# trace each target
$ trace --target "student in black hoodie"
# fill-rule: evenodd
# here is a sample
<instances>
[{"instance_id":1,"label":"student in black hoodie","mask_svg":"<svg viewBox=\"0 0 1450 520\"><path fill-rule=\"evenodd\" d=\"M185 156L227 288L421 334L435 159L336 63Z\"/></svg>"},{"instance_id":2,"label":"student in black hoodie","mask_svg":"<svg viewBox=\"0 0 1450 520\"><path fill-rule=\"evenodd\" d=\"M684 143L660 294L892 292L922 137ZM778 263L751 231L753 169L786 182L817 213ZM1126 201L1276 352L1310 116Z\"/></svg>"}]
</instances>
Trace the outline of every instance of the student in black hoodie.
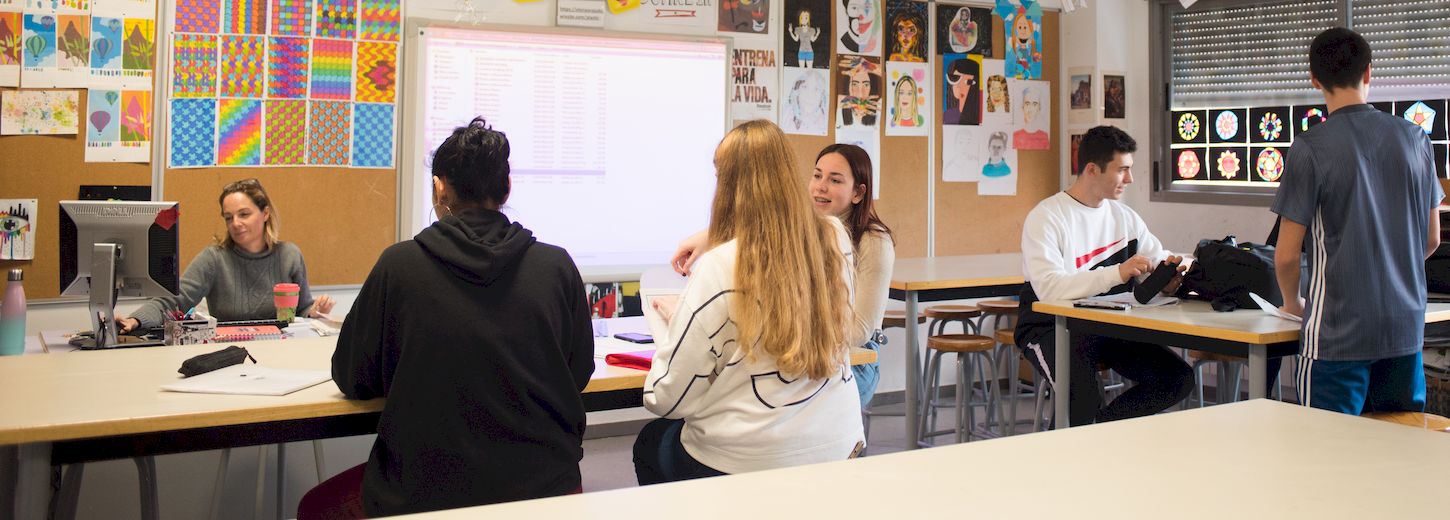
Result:
<instances>
[{"instance_id":1,"label":"student in black hoodie","mask_svg":"<svg viewBox=\"0 0 1450 520\"><path fill-rule=\"evenodd\" d=\"M478 118L458 129L433 154L433 204L441 219L416 236L386 249L364 284L341 331L333 360L333 378L348 399L387 398L369 461L313 488L299 505L299 519L392 515L567 494L579 491L585 413L580 396L594 369L592 328L582 280L571 258L564 249L536 241L531 232L497 210L509 195L509 145L505 136Z\"/></svg>"}]
</instances>

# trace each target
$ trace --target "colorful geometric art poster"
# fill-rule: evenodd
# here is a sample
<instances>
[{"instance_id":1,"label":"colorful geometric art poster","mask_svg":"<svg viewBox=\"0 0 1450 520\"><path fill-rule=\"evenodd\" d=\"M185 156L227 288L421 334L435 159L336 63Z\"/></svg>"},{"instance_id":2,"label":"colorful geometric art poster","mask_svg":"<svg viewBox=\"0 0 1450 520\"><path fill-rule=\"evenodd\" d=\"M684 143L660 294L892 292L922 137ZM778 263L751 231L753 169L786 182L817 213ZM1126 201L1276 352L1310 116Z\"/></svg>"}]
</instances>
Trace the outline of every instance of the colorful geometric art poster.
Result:
<instances>
[{"instance_id":1,"label":"colorful geometric art poster","mask_svg":"<svg viewBox=\"0 0 1450 520\"><path fill-rule=\"evenodd\" d=\"M222 32L240 34L265 34L268 20L267 16L268 4L267 0L225 0L225 22L222 27Z\"/></svg>"},{"instance_id":2,"label":"colorful geometric art poster","mask_svg":"<svg viewBox=\"0 0 1450 520\"><path fill-rule=\"evenodd\" d=\"M35 248L35 218L37 214L38 199L2 199L0 203L0 260L33 260Z\"/></svg>"},{"instance_id":3,"label":"colorful geometric art poster","mask_svg":"<svg viewBox=\"0 0 1450 520\"><path fill-rule=\"evenodd\" d=\"M997 0L994 12L1002 21L1007 33L1006 72L1010 78L1035 80L1042 78L1042 65L1043 55L1041 31L1042 21L1042 9L1036 0L1019 0L1020 5L1014 5L1011 0Z\"/></svg>"},{"instance_id":4,"label":"colorful geometric art poster","mask_svg":"<svg viewBox=\"0 0 1450 520\"><path fill-rule=\"evenodd\" d=\"M271 37L267 48L268 58L267 98L280 98L301 99L306 97L309 63L308 38Z\"/></svg>"},{"instance_id":5,"label":"colorful geometric art poster","mask_svg":"<svg viewBox=\"0 0 1450 520\"><path fill-rule=\"evenodd\" d=\"M929 135L931 109L929 103L931 96L929 89L931 81L927 65L923 63L888 62L886 66L886 76L888 84L886 104L887 117L886 136L924 136Z\"/></svg>"},{"instance_id":6,"label":"colorful geometric art poster","mask_svg":"<svg viewBox=\"0 0 1450 520\"><path fill-rule=\"evenodd\" d=\"M127 18L123 22L124 32L122 67L122 87L129 89L149 89L152 85L155 51L155 23L153 19Z\"/></svg>"},{"instance_id":7,"label":"colorful geometric art poster","mask_svg":"<svg viewBox=\"0 0 1450 520\"><path fill-rule=\"evenodd\" d=\"M358 39L399 42L401 30L401 11L400 0L361 0L360 8L361 8L359 23L360 27Z\"/></svg>"},{"instance_id":8,"label":"colorful geometric art poster","mask_svg":"<svg viewBox=\"0 0 1450 520\"><path fill-rule=\"evenodd\" d=\"M1194 144L1206 142L1207 135L1210 131L1206 120L1208 111L1199 110L1190 110L1188 111L1177 111L1171 112L1170 119L1172 139L1172 144Z\"/></svg>"},{"instance_id":9,"label":"colorful geometric art poster","mask_svg":"<svg viewBox=\"0 0 1450 520\"><path fill-rule=\"evenodd\" d=\"M784 132L790 134L824 136L828 134L829 112L829 71L816 68L783 67L782 72L783 102L780 109L779 124Z\"/></svg>"},{"instance_id":10,"label":"colorful geometric art poster","mask_svg":"<svg viewBox=\"0 0 1450 520\"><path fill-rule=\"evenodd\" d=\"M982 116L981 82L983 63L980 55L949 54L942 57L943 125L980 125Z\"/></svg>"},{"instance_id":11,"label":"colorful geometric art poster","mask_svg":"<svg viewBox=\"0 0 1450 520\"><path fill-rule=\"evenodd\" d=\"M215 164L215 140L217 99L172 99L170 103L170 114L169 165L174 168L184 167L211 166Z\"/></svg>"},{"instance_id":12,"label":"colorful geometric art poster","mask_svg":"<svg viewBox=\"0 0 1450 520\"><path fill-rule=\"evenodd\" d=\"M736 45L732 50L730 96L730 105L732 126L746 121L758 119L776 121L776 102L779 83L777 52L771 40L750 40L736 39Z\"/></svg>"},{"instance_id":13,"label":"colorful geometric art poster","mask_svg":"<svg viewBox=\"0 0 1450 520\"><path fill-rule=\"evenodd\" d=\"M770 5L770 0L724 0L719 3L718 23L717 28L719 32L731 32L753 34L768 34L769 29Z\"/></svg>"},{"instance_id":14,"label":"colorful geometric art poster","mask_svg":"<svg viewBox=\"0 0 1450 520\"><path fill-rule=\"evenodd\" d=\"M1206 166L1206 149L1199 148L1172 149L1175 164L1174 171L1177 179L1184 180L1203 180L1207 177Z\"/></svg>"},{"instance_id":15,"label":"colorful geometric art poster","mask_svg":"<svg viewBox=\"0 0 1450 520\"><path fill-rule=\"evenodd\" d=\"M72 90L54 91L8 90L0 93L0 135L25 135L30 134L53 135L73 135L78 133L79 120L78 113L79 92Z\"/></svg>"},{"instance_id":16,"label":"colorful geometric art poster","mask_svg":"<svg viewBox=\"0 0 1450 520\"><path fill-rule=\"evenodd\" d=\"M271 22L270 27L270 34L280 36L311 36L313 8L312 0L271 0L270 7Z\"/></svg>"},{"instance_id":17,"label":"colorful geometric art poster","mask_svg":"<svg viewBox=\"0 0 1450 520\"><path fill-rule=\"evenodd\" d=\"M1250 109L1248 123L1250 142L1257 143L1276 143L1287 144L1291 142L1293 117L1288 106L1279 106L1277 107L1256 107Z\"/></svg>"},{"instance_id":18,"label":"colorful geometric art poster","mask_svg":"<svg viewBox=\"0 0 1450 520\"><path fill-rule=\"evenodd\" d=\"M353 41L337 40L313 39L312 45L311 97L315 99L341 100L346 101L352 99Z\"/></svg>"},{"instance_id":19,"label":"colorful geometric art poster","mask_svg":"<svg viewBox=\"0 0 1450 520\"><path fill-rule=\"evenodd\" d=\"M1014 132L1012 138L1013 148L1020 150L1047 150L1051 148L1051 138L1049 133L1051 114L1051 98L1050 83L1045 81L1021 80L1009 80L1009 90L1016 104L1014 116Z\"/></svg>"},{"instance_id":20,"label":"colorful geometric art poster","mask_svg":"<svg viewBox=\"0 0 1450 520\"><path fill-rule=\"evenodd\" d=\"M1254 175L1252 181L1273 182L1278 182L1285 171L1285 154L1288 149L1271 146L1266 147L1251 147L1249 160L1252 161Z\"/></svg>"},{"instance_id":21,"label":"colorful geometric art poster","mask_svg":"<svg viewBox=\"0 0 1450 520\"><path fill-rule=\"evenodd\" d=\"M879 57L882 52L882 32L880 26L882 16L880 0L840 0L836 2L836 11L835 15L837 40L837 53L858 54Z\"/></svg>"},{"instance_id":22,"label":"colorful geometric art poster","mask_svg":"<svg viewBox=\"0 0 1450 520\"><path fill-rule=\"evenodd\" d=\"M196 33L215 34L219 32L221 13L221 0L176 0L175 15L175 31Z\"/></svg>"},{"instance_id":23,"label":"colorful geometric art poster","mask_svg":"<svg viewBox=\"0 0 1450 520\"><path fill-rule=\"evenodd\" d=\"M937 4L937 54L980 54L986 56L993 55L993 28L991 8L962 6Z\"/></svg>"},{"instance_id":24,"label":"colorful geometric art poster","mask_svg":"<svg viewBox=\"0 0 1450 520\"><path fill-rule=\"evenodd\" d=\"M882 65L879 57L841 54L837 56L837 103L838 107L836 129L868 127L876 129L881 111L881 99L884 86Z\"/></svg>"},{"instance_id":25,"label":"colorful geometric art poster","mask_svg":"<svg viewBox=\"0 0 1450 520\"><path fill-rule=\"evenodd\" d=\"M390 103L395 102L397 74L397 44L376 42L358 42L357 46L356 83L357 87L355 100L359 102L381 102Z\"/></svg>"},{"instance_id":26,"label":"colorful geometric art poster","mask_svg":"<svg viewBox=\"0 0 1450 520\"><path fill-rule=\"evenodd\" d=\"M252 166L261 164L262 146L262 101L245 99L221 99L218 106L217 139L217 165Z\"/></svg>"},{"instance_id":27,"label":"colorful geometric art poster","mask_svg":"<svg viewBox=\"0 0 1450 520\"><path fill-rule=\"evenodd\" d=\"M887 61L908 62L925 62L927 57L929 36L928 32L926 3L910 0L886 0L886 19Z\"/></svg>"},{"instance_id":28,"label":"colorful geometric art poster","mask_svg":"<svg viewBox=\"0 0 1450 520\"><path fill-rule=\"evenodd\" d=\"M221 39L220 66L220 97L261 98L264 92L265 50L265 36L233 35L223 35Z\"/></svg>"},{"instance_id":29,"label":"colorful geometric art poster","mask_svg":"<svg viewBox=\"0 0 1450 520\"><path fill-rule=\"evenodd\" d=\"M314 36L320 38L336 38L351 39L356 37L357 25L357 0L317 0L317 9L316 28Z\"/></svg>"},{"instance_id":30,"label":"colorful geometric art poster","mask_svg":"<svg viewBox=\"0 0 1450 520\"><path fill-rule=\"evenodd\" d=\"M85 162L150 162L150 91L126 92L114 90L90 89L87 96L86 139Z\"/></svg>"},{"instance_id":31,"label":"colorful geometric art poster","mask_svg":"<svg viewBox=\"0 0 1450 520\"><path fill-rule=\"evenodd\" d=\"M19 81L21 64L23 24L23 17L17 6L5 5L0 5L0 87L12 87L19 86Z\"/></svg>"},{"instance_id":32,"label":"colorful geometric art poster","mask_svg":"<svg viewBox=\"0 0 1450 520\"><path fill-rule=\"evenodd\" d=\"M263 102L265 114L264 157L266 165L296 165L305 164L306 121L307 100L268 100Z\"/></svg>"},{"instance_id":33,"label":"colorful geometric art poster","mask_svg":"<svg viewBox=\"0 0 1450 520\"><path fill-rule=\"evenodd\" d=\"M91 57L90 86L95 87L102 86L119 87L122 81L123 71L122 67L124 18L94 17L91 20Z\"/></svg>"},{"instance_id":34,"label":"colorful geometric art poster","mask_svg":"<svg viewBox=\"0 0 1450 520\"><path fill-rule=\"evenodd\" d=\"M784 66L806 68L829 69L832 46L828 32L831 25L831 0L785 0L785 30L782 38Z\"/></svg>"},{"instance_id":35,"label":"colorful geometric art poster","mask_svg":"<svg viewBox=\"0 0 1450 520\"><path fill-rule=\"evenodd\" d=\"M379 104L359 103L354 106L355 113L352 144L353 154L353 167L363 167L390 168L394 165L393 150L394 104Z\"/></svg>"},{"instance_id":36,"label":"colorful geometric art poster","mask_svg":"<svg viewBox=\"0 0 1450 520\"><path fill-rule=\"evenodd\" d=\"M58 86L57 68L56 33L57 14L36 14L28 11L23 14L22 59L23 65L22 86L29 88L41 88Z\"/></svg>"},{"instance_id":37,"label":"colorful geometric art poster","mask_svg":"<svg viewBox=\"0 0 1450 520\"><path fill-rule=\"evenodd\" d=\"M1432 141L1443 141L1447 139L1446 100L1423 100L1401 101L1396 103L1395 107L1401 117L1424 130Z\"/></svg>"},{"instance_id":38,"label":"colorful geometric art poster","mask_svg":"<svg viewBox=\"0 0 1450 520\"><path fill-rule=\"evenodd\" d=\"M177 33L173 35L173 75L172 96L177 98L196 97L217 97L218 65L218 39L217 35Z\"/></svg>"},{"instance_id":39,"label":"colorful geometric art poster","mask_svg":"<svg viewBox=\"0 0 1450 520\"><path fill-rule=\"evenodd\" d=\"M1246 181L1245 173L1249 166L1247 161L1248 149L1240 147L1230 148L1209 148L1207 160L1208 174L1208 180L1215 181Z\"/></svg>"},{"instance_id":40,"label":"colorful geometric art poster","mask_svg":"<svg viewBox=\"0 0 1450 520\"><path fill-rule=\"evenodd\" d=\"M308 129L308 162L315 165L348 166L350 156L351 116L352 103L333 101L311 101L309 106Z\"/></svg>"}]
</instances>

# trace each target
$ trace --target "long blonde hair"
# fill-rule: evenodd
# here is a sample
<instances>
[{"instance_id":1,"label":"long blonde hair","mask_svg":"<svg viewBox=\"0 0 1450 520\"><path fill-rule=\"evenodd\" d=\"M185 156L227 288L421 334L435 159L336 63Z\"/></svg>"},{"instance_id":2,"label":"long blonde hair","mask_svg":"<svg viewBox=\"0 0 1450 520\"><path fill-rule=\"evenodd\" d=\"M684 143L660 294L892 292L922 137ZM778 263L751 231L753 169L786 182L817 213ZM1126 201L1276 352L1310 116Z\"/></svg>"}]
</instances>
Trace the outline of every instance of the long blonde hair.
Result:
<instances>
[{"instance_id":1,"label":"long blonde hair","mask_svg":"<svg viewBox=\"0 0 1450 520\"><path fill-rule=\"evenodd\" d=\"M735 238L738 245L734 283L737 294L731 298L730 313L741 336L739 347L744 355L753 358L757 346L776 361L783 375L825 379L838 370L846 355L846 329L850 318L849 295L843 276L845 260L838 246L837 230L828 220L811 209L803 181L793 168L796 162L781 130L771 122L759 120L742 124L726 134L716 152L717 185L712 207L709 237L711 247Z\"/></svg>"}]
</instances>

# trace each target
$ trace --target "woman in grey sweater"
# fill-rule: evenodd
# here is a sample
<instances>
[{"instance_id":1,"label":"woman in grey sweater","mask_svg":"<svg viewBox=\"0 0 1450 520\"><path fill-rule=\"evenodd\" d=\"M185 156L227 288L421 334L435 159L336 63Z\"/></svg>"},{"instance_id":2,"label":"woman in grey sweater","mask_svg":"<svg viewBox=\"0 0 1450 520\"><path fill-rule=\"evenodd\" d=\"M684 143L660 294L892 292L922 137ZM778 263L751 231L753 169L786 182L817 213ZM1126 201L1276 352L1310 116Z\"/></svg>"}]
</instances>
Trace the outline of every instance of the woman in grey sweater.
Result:
<instances>
[{"instance_id":1,"label":"woman in grey sweater","mask_svg":"<svg viewBox=\"0 0 1450 520\"><path fill-rule=\"evenodd\" d=\"M188 266L182 277L180 294L150 300L130 317L117 320L123 333L139 327L153 328L162 325L166 310L190 310L204 298L208 301L210 313L222 321L269 319L276 316L272 290L276 283L296 283L300 288L298 315L312 317L331 311L335 302L326 294L315 300L311 296L301 251L293 244L277 241L275 208L261 184L255 178L230 183L223 188L219 201L228 233L218 244L203 249Z\"/></svg>"}]
</instances>

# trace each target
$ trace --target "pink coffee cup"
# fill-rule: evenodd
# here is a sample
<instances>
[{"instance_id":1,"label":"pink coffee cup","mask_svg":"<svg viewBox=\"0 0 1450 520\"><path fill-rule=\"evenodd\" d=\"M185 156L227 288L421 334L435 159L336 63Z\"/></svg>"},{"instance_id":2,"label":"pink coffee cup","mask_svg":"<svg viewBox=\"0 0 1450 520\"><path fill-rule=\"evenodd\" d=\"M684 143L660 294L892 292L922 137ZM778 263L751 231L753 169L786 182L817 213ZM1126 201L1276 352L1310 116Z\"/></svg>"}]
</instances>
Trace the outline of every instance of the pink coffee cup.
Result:
<instances>
[{"instance_id":1,"label":"pink coffee cup","mask_svg":"<svg viewBox=\"0 0 1450 520\"><path fill-rule=\"evenodd\" d=\"M296 308L299 302L300 286L294 283L279 283L274 286L274 304L276 308L277 321L291 322L296 317Z\"/></svg>"}]
</instances>

